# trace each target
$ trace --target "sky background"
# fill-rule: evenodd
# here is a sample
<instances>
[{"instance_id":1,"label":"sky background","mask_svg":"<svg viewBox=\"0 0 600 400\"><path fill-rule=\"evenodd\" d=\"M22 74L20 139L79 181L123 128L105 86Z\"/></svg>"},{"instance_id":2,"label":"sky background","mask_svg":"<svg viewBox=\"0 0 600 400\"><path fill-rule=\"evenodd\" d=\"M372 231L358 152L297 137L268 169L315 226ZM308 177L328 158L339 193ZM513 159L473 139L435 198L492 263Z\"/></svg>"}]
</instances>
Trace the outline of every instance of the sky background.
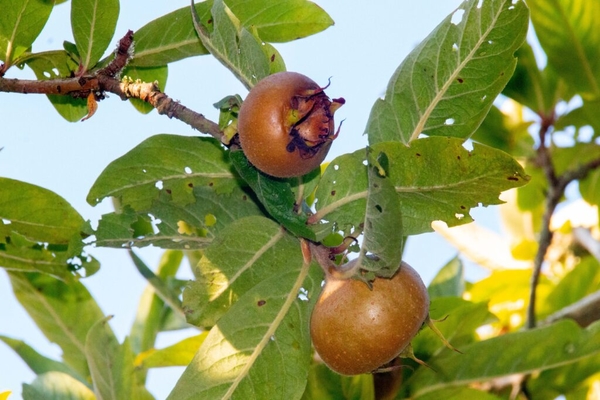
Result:
<instances>
[{"instance_id":1,"label":"sky background","mask_svg":"<svg viewBox=\"0 0 600 400\"><path fill-rule=\"evenodd\" d=\"M0 94L0 176L21 180L47 188L65 198L81 215L95 226L100 216L111 211L110 200L92 208L85 200L88 190L105 167L148 137L161 133L195 136L197 132L181 122L157 114L141 115L130 105L113 95L100 103L96 115L84 122L68 123L57 114L44 95ZM332 78L327 92L330 97L344 97L347 103L336 114L337 121L345 119L340 136L334 143L327 160L363 147L368 143L363 133L373 102L384 93L389 78L407 54L462 2L458 0L446 0L347 2L323 0L315 2L329 13L336 24L320 34L287 44L275 44L285 60L288 70L300 72L323 84ZM89 250L103 265L98 273L83 281L107 315L114 315L111 324L120 341L127 335L133 322L139 298L146 285L124 250L95 248ZM212 104L231 93L245 97L247 92L223 66L209 55L184 60L170 65L166 93L186 106L216 121L219 114ZM25 341L46 356L60 358L61 350L45 338L13 296L6 273L0 270L0 334ZM457 253L438 234L423 234L409 239L404 259L419 271L427 284L439 269ZM123 1L113 44L129 29L138 29L153 19L190 3L186 0L148 2ZM11 349L0 342L0 391L13 390L12 400L20 399L21 383L34 381L35 376ZM33 46L35 52L62 48L63 40L73 41L69 20L70 1L55 8L45 28ZM148 387L157 399L165 398L184 368L168 368L149 372ZM496 208L473 210L472 214L478 222L498 230ZM193 331L159 334L158 347L170 345ZM160 249L145 248L137 252L154 269L161 254ZM13 68L7 74L8 78L35 79L32 71ZM470 264L467 269L467 278L480 278L483 272ZM182 278L191 277L190 268L183 268Z\"/></svg>"}]
</instances>

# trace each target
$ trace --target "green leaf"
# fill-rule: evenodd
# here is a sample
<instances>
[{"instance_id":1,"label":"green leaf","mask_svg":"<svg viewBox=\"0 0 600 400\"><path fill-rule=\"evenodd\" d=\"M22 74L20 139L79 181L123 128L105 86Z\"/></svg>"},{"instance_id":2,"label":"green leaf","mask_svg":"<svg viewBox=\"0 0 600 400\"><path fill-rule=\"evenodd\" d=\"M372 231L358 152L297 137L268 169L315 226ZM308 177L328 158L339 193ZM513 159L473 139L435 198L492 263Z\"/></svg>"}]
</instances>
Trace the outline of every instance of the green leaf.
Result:
<instances>
[{"instance_id":1,"label":"green leaf","mask_svg":"<svg viewBox=\"0 0 600 400\"><path fill-rule=\"evenodd\" d=\"M165 90L168 74L168 68L166 65L153 67L138 67L130 64L122 71L122 76L130 77L133 80L140 80L144 82L156 82L161 91ZM134 107L140 112L144 114L148 114L155 108L148 103L138 98L130 98L129 100Z\"/></svg>"},{"instance_id":2,"label":"green leaf","mask_svg":"<svg viewBox=\"0 0 600 400\"><path fill-rule=\"evenodd\" d=\"M454 138L430 137L414 141L409 148L398 142L387 142L373 147L373 151L384 151L389 159L389 178L400 198L404 236L431 231L431 221L442 220L452 227L473 221L468 212L472 207L502 204L498 197L500 192L525 184L528 179L519 163L504 152L475 143L471 152L462 147L462 139ZM366 173L364 163L364 149L351 154L342 156L332 161L326 170L317 189L317 212L311 219L323 219L336 223L340 230L348 226L358 226L364 220L367 192Z\"/></svg>"},{"instance_id":3,"label":"green leaf","mask_svg":"<svg viewBox=\"0 0 600 400\"><path fill-rule=\"evenodd\" d=\"M166 192L179 204L184 205L194 202L193 187L208 186L221 193L229 192L238 184L226 157L226 153L217 140L210 138L188 137L166 134L160 134L148 138L126 154L109 164L97 179L87 197L88 204L95 205L108 196L119 198L122 206L130 206L136 210L150 209L153 199L158 199L161 193Z\"/></svg>"},{"instance_id":4,"label":"green leaf","mask_svg":"<svg viewBox=\"0 0 600 400\"><path fill-rule=\"evenodd\" d=\"M212 327L240 297L264 280L292 266L303 263L299 242L276 223L263 217L256 216L240 219L233 222L224 229L208 248L204 250L203 256L194 271L197 280L190 283L184 292L184 309L189 323L203 327Z\"/></svg>"},{"instance_id":5,"label":"green leaf","mask_svg":"<svg viewBox=\"0 0 600 400\"><path fill-rule=\"evenodd\" d=\"M325 365L321 363L314 363L310 368L307 386L301 400L320 400L324 399L355 400L362 400L375 399L375 394L372 374L366 374L351 376L343 376L334 372Z\"/></svg>"},{"instance_id":6,"label":"green leaf","mask_svg":"<svg viewBox=\"0 0 600 400\"><path fill-rule=\"evenodd\" d=\"M5 70L12 64L12 62L29 49L45 25L53 8L54 2L42 0L3 0L2 9L2 13L0 13L0 58L5 64Z\"/></svg>"},{"instance_id":7,"label":"green leaf","mask_svg":"<svg viewBox=\"0 0 600 400\"><path fill-rule=\"evenodd\" d=\"M447 351L428 361L433 369L419 368L406 384L411 396L417 397L451 387L461 386L476 382L514 374L525 374L569 364L596 355L600 352L600 324L596 323L585 329L579 328L573 321L563 320L547 327L506 334L460 348L463 354Z\"/></svg>"},{"instance_id":8,"label":"green leaf","mask_svg":"<svg viewBox=\"0 0 600 400\"><path fill-rule=\"evenodd\" d=\"M104 316L98 305L84 286L79 282L66 283L43 274L10 272L9 275L15 296L47 338L61 347L63 354L63 360L80 375L85 377L89 375L87 359L85 353L85 338L91 326Z\"/></svg>"},{"instance_id":9,"label":"green leaf","mask_svg":"<svg viewBox=\"0 0 600 400\"><path fill-rule=\"evenodd\" d=\"M466 387L457 387L453 388L447 388L415 397L415 399L422 400L437 400L441 399L448 400L462 400L466 399L487 400L501 400L502 398L494 395L489 392Z\"/></svg>"},{"instance_id":10,"label":"green leaf","mask_svg":"<svg viewBox=\"0 0 600 400\"><path fill-rule=\"evenodd\" d=\"M585 98L597 100L600 96L600 25L595 17L600 14L600 2L587 0L533 0L527 2L531 12L531 19L536 32L536 35L548 58L548 63L568 84Z\"/></svg>"},{"instance_id":11,"label":"green leaf","mask_svg":"<svg viewBox=\"0 0 600 400\"><path fill-rule=\"evenodd\" d=\"M65 279L72 279L72 272L82 267L93 271L96 267L98 262L83 252L82 232L84 221L77 211L67 202L55 193L41 187L8 178L0 178L0 266L11 270L44 272Z\"/></svg>"},{"instance_id":12,"label":"green leaf","mask_svg":"<svg viewBox=\"0 0 600 400\"><path fill-rule=\"evenodd\" d=\"M260 80L268 75L270 71L270 62L262 48L262 41L247 29L240 26L240 21L221 0L215 0L211 10L212 17L208 24L213 28L211 32L200 21L199 16L194 13L194 25L202 43L210 52L213 56L227 68L249 89Z\"/></svg>"},{"instance_id":13,"label":"green leaf","mask_svg":"<svg viewBox=\"0 0 600 400\"><path fill-rule=\"evenodd\" d=\"M208 330L199 334L182 340L172 345L162 349L151 349L141 354L136 357L136 366L141 366L145 368L156 368L178 366L187 366L192 360L194 356L208 335Z\"/></svg>"},{"instance_id":14,"label":"green leaf","mask_svg":"<svg viewBox=\"0 0 600 400\"><path fill-rule=\"evenodd\" d=\"M100 246L121 248L134 246L141 247L152 245L157 247L184 250L201 249L210 244L217 233L231 222L243 217L253 215L264 215L252 195L239 188L235 188L230 193L220 194L210 186L193 188L194 202L184 205L174 202L170 194L162 193L159 199L154 201L151 207L136 213L127 207L122 213L114 213L103 215L96 232L96 245ZM152 228L156 228L156 233L152 230L139 230L140 222L150 222Z\"/></svg>"},{"instance_id":15,"label":"green leaf","mask_svg":"<svg viewBox=\"0 0 600 400\"><path fill-rule=\"evenodd\" d=\"M42 355L23 341L14 339L1 335L0 336L0 340L13 349L37 376L51 371L61 372L69 375L81 382L87 384L85 377L83 377L67 365L61 362L49 358Z\"/></svg>"},{"instance_id":16,"label":"green leaf","mask_svg":"<svg viewBox=\"0 0 600 400\"><path fill-rule=\"evenodd\" d=\"M573 126L578 129L587 126L591 126L593 129L593 138L596 138L600 136L600 113L597 112L600 106L600 101L584 101L582 106L574 109L565 114L559 116L554 126L556 130L564 130L566 127Z\"/></svg>"},{"instance_id":17,"label":"green leaf","mask_svg":"<svg viewBox=\"0 0 600 400\"><path fill-rule=\"evenodd\" d=\"M370 161L368 167L368 188L362 246L358 259L362 269L375 272L376 276L387 277L392 277L398 269L402 260L403 240L402 217L400 200L397 195L394 187L389 178L389 161L385 152L379 152L376 157L368 148L368 157Z\"/></svg>"},{"instance_id":18,"label":"green leaf","mask_svg":"<svg viewBox=\"0 0 600 400\"><path fill-rule=\"evenodd\" d=\"M78 52L81 57L80 63L83 72L88 71L93 68L103 55L110 44L114 34L119 14L119 0L71 0L71 20L72 30Z\"/></svg>"},{"instance_id":19,"label":"green leaf","mask_svg":"<svg viewBox=\"0 0 600 400\"><path fill-rule=\"evenodd\" d=\"M85 353L87 357L96 395L99 400L107 400L132 399L132 378L134 370L133 359L133 354L127 338L121 346L107 323L113 317L106 317L99 321L91 327L87 335L85 343Z\"/></svg>"},{"instance_id":20,"label":"green leaf","mask_svg":"<svg viewBox=\"0 0 600 400\"><path fill-rule=\"evenodd\" d=\"M587 177L579 182L579 189L582 196L584 200L593 205L600 206L600 170L596 169L588 174Z\"/></svg>"},{"instance_id":21,"label":"green leaf","mask_svg":"<svg viewBox=\"0 0 600 400\"><path fill-rule=\"evenodd\" d=\"M421 134L469 138L481 123L495 99L507 83L516 66L515 51L523 44L528 24L528 12L524 1L502 0L483 1L480 8L477 1L466 1L440 24L421 44L414 49L398 68L390 80L384 100L378 99L372 109L366 130L370 144L388 141L399 141L405 143L415 140ZM453 23L453 17L462 15L461 22Z\"/></svg>"},{"instance_id":22,"label":"green leaf","mask_svg":"<svg viewBox=\"0 0 600 400\"><path fill-rule=\"evenodd\" d=\"M32 69L39 80L56 79L72 76L70 75L77 70L77 64L66 51L60 50L52 51L34 54L28 57L25 61L28 66ZM60 115L69 122L76 122L81 120L88 112L86 99L62 95L47 95L49 100Z\"/></svg>"},{"instance_id":23,"label":"green leaf","mask_svg":"<svg viewBox=\"0 0 600 400\"><path fill-rule=\"evenodd\" d=\"M64 373L55 371L42 374L36 377L32 384L23 384L23 400L37 400L41 399L48 400L95 400L97 399L92 390L82 383L69 375Z\"/></svg>"},{"instance_id":24,"label":"green leaf","mask_svg":"<svg viewBox=\"0 0 600 400\"><path fill-rule=\"evenodd\" d=\"M311 229L306 226L307 220L306 215L295 212L296 206L296 199L290 185L289 181L270 177L258 170L250 164L242 151L230 151L230 159L241 177L244 179L253 190L260 201L270 215L292 233L298 236L307 238L311 240L316 240L315 234Z\"/></svg>"},{"instance_id":25,"label":"green leaf","mask_svg":"<svg viewBox=\"0 0 600 400\"><path fill-rule=\"evenodd\" d=\"M165 302L157 295L154 287L149 283L144 290L140 299L135 319L130 332L130 343L135 355L153 348L157 335L160 330L162 321L165 315ZM167 250L163 254L156 272L156 276L163 281L167 281L172 280L179 269L183 256L182 251L177 251Z\"/></svg>"},{"instance_id":26,"label":"green leaf","mask_svg":"<svg viewBox=\"0 0 600 400\"><path fill-rule=\"evenodd\" d=\"M304 0L284 0L275 2L268 0L228 0L227 4L246 28L256 27L259 37L268 42L286 42L296 40L319 32L326 29L335 23L322 8L312 2Z\"/></svg>"},{"instance_id":27,"label":"green leaf","mask_svg":"<svg viewBox=\"0 0 600 400\"><path fill-rule=\"evenodd\" d=\"M199 39L194 29L189 6L187 6L160 17L150 22L135 32L135 55L130 65L137 67L147 67L162 66L185 58L209 53ZM212 2L195 3L195 8L202 21L207 21L210 17L210 9Z\"/></svg>"},{"instance_id":28,"label":"green leaf","mask_svg":"<svg viewBox=\"0 0 600 400\"><path fill-rule=\"evenodd\" d=\"M432 299L449 296L462 297L465 288L464 271L463 264L460 258L456 257L443 266L428 286L429 297Z\"/></svg>"},{"instance_id":29,"label":"green leaf","mask_svg":"<svg viewBox=\"0 0 600 400\"><path fill-rule=\"evenodd\" d=\"M244 399L299 399L305 389L311 355L308 322L313 304L319 293L323 272L315 265L309 269L301 260L285 263L278 273L263 281L243 295L218 322L211 330L192 361L167 399L222 399L234 397Z\"/></svg>"}]
</instances>

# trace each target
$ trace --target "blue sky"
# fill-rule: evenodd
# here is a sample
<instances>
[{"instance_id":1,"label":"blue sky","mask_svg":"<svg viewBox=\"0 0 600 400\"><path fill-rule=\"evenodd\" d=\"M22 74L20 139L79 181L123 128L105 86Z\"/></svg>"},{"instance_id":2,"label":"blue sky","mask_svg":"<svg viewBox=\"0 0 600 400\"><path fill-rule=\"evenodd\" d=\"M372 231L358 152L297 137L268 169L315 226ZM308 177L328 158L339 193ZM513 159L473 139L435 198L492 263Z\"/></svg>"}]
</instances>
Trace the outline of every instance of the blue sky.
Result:
<instances>
[{"instance_id":1,"label":"blue sky","mask_svg":"<svg viewBox=\"0 0 600 400\"><path fill-rule=\"evenodd\" d=\"M47 188L64 197L87 219L97 221L101 214L111 211L110 203L106 201L94 208L84 202L88 190L106 165L153 134L168 133L193 136L197 133L185 124L156 114L141 115L130 105L113 96L102 102L95 116L85 122L69 123L61 119L44 96L0 93L0 148L0 176L21 180ZM337 24L320 34L288 44L276 44L290 70L301 72L324 84L332 77L328 93L332 97L344 97L348 103L337 112L336 117L345 120L340 137L334 143L327 159L365 147L367 138L362 135L373 101L384 93L388 79L403 59L440 21L460 4L459 0L345 2L322 0L316 2L329 12ZM84 281L106 314L114 315L111 324L121 341L129 331L140 295L145 285L124 251L109 249L90 250L103 263L100 272ZM247 92L217 61L204 55L170 65L166 92L176 100L216 121L218 115L212 104L227 95L238 93L244 97ZM14 298L5 273L0 272L0 334L24 340L45 355L60 358L60 349L46 340ZM404 258L419 271L426 283L456 252L436 234L426 234L410 239ZM129 29L137 29L149 21L175 9L189 5L187 0L147 2L143 9L135 1L123 2L114 43ZM0 390L14 390L11 400L20 399L21 382L31 382L35 376L12 350L0 343ZM62 48L62 40L72 40L69 22L70 6L68 2L56 7L46 27L34 45L34 51ZM168 394L181 370L177 368L150 372L149 388L159 400ZM150 266L155 266L161 253L158 249L142 249L138 253ZM493 221L496 214L492 208L473 212L478 221ZM158 346L171 344L181 338L180 334L160 334ZM6 77L33 78L33 73L12 68Z\"/></svg>"}]
</instances>

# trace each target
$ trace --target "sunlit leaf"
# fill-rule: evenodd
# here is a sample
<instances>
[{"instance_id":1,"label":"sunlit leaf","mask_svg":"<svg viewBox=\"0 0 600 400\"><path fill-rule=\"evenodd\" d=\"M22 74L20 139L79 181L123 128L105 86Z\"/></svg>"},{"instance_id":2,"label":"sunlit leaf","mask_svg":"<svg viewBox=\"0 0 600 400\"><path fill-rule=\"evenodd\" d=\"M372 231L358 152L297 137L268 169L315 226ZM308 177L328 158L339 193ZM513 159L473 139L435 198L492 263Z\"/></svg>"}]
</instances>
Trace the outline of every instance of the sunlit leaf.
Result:
<instances>
[{"instance_id":1,"label":"sunlit leaf","mask_svg":"<svg viewBox=\"0 0 600 400\"><path fill-rule=\"evenodd\" d=\"M389 161L389 178L400 198L404 235L412 235L431 231L431 221L441 220L452 226L468 223L472 221L469 210L480 205L486 206L503 203L497 198L502 191L524 185L528 179L520 165L506 153L476 143L470 152L462 146L462 140L457 138L430 137L413 141L409 147L397 142L387 142L373 147L374 151L385 151ZM317 190L317 212L314 217L334 222L342 229L348 225L357 226L363 222L367 195L366 168L363 163L365 150L360 150L350 155L345 155L333 160L325 172Z\"/></svg>"},{"instance_id":2,"label":"sunlit leaf","mask_svg":"<svg viewBox=\"0 0 600 400\"><path fill-rule=\"evenodd\" d=\"M600 2L587 0L533 0L526 2L531 10L531 19L536 32L536 35L548 58L548 62L558 73L563 79L584 97L598 99L600 94L600 25L596 17L600 12Z\"/></svg>"},{"instance_id":3,"label":"sunlit leaf","mask_svg":"<svg viewBox=\"0 0 600 400\"><path fill-rule=\"evenodd\" d=\"M31 384L23 384L23 400L37 400L41 399L48 400L98 400L92 390L82 383L69 375L61 372L48 372L38 376Z\"/></svg>"},{"instance_id":4,"label":"sunlit leaf","mask_svg":"<svg viewBox=\"0 0 600 400\"><path fill-rule=\"evenodd\" d=\"M462 297L465 288L464 269L462 261L456 256L440 269L431 282L428 287L428 292L431 298L454 296L457 297Z\"/></svg>"},{"instance_id":5,"label":"sunlit leaf","mask_svg":"<svg viewBox=\"0 0 600 400\"><path fill-rule=\"evenodd\" d=\"M83 71L87 71L96 65L110 44L114 34L120 9L119 0L71 0L71 22L73 34L78 52L81 58L80 62Z\"/></svg>"},{"instance_id":6,"label":"sunlit leaf","mask_svg":"<svg viewBox=\"0 0 600 400\"><path fill-rule=\"evenodd\" d=\"M63 352L63 360L80 375L86 377L90 374L85 353L85 339L90 327L104 316L98 305L84 286L79 282L66 283L46 275L34 273L19 273L11 272L9 275L15 296L47 338L60 346Z\"/></svg>"},{"instance_id":7,"label":"sunlit leaf","mask_svg":"<svg viewBox=\"0 0 600 400\"><path fill-rule=\"evenodd\" d=\"M192 361L185 371L168 398L180 400L191 399L223 399L233 397L247 399L286 399L299 398L305 389L311 355L308 322L313 303L320 289L322 274L319 267L310 267L299 260L292 263L288 262L278 273L263 281L244 294L217 323L210 332Z\"/></svg>"},{"instance_id":8,"label":"sunlit leaf","mask_svg":"<svg viewBox=\"0 0 600 400\"><path fill-rule=\"evenodd\" d=\"M511 77L516 65L515 52L523 42L528 27L528 11L524 1L502 0L478 2L473 0L467 0L441 23L421 44L414 49L398 68L390 80L384 99L378 99L373 107L366 130L370 144L389 141L408 143L418 138L420 134L468 138L479 126L498 95Z\"/></svg>"},{"instance_id":9,"label":"sunlit leaf","mask_svg":"<svg viewBox=\"0 0 600 400\"><path fill-rule=\"evenodd\" d=\"M0 59L8 66L31 46L43 28L53 8L54 2L41 0L3 0L2 5L2 11L0 14Z\"/></svg>"},{"instance_id":10,"label":"sunlit leaf","mask_svg":"<svg viewBox=\"0 0 600 400\"><path fill-rule=\"evenodd\" d=\"M215 139L161 134L148 138L126 154L109 164L94 183L87 197L88 204L96 205L105 197L118 197L122 206L130 206L137 210L149 209L154 199L158 199L161 193L168 192L174 201L183 205L194 202L193 187L208 186L220 192L229 192L237 185L236 179L226 158L226 154L221 145Z\"/></svg>"},{"instance_id":11,"label":"sunlit leaf","mask_svg":"<svg viewBox=\"0 0 600 400\"><path fill-rule=\"evenodd\" d=\"M170 346L160 349L150 349L140 354L136 357L135 364L147 368L154 368L178 366L187 366L191 361L208 334L208 330L200 334L186 338Z\"/></svg>"},{"instance_id":12,"label":"sunlit leaf","mask_svg":"<svg viewBox=\"0 0 600 400\"><path fill-rule=\"evenodd\" d=\"M279 273L291 265L297 265L303 261L298 241L273 221L258 216L240 219L227 226L204 252L195 272L197 280L190 283L184 292L184 307L188 322L200 326L211 327L245 293L264 280Z\"/></svg>"},{"instance_id":13,"label":"sunlit leaf","mask_svg":"<svg viewBox=\"0 0 600 400\"><path fill-rule=\"evenodd\" d=\"M414 398L448 388L465 385L475 382L513 374L534 372L572 363L585 358L597 356L600 351L600 324L596 323L585 329L579 328L573 321L564 320L546 327L507 334L479 342L461 348L462 354L450 351L445 352L427 361L433 369L419 368L406 384Z\"/></svg>"},{"instance_id":14,"label":"sunlit leaf","mask_svg":"<svg viewBox=\"0 0 600 400\"><path fill-rule=\"evenodd\" d=\"M133 354L127 338L123 344L119 344L114 334L108 324L108 321L113 317L107 317L99 321L91 327L87 335L85 343L85 353L87 357L96 395L101 400L111 400L128 399L132 398L133 376L134 369L133 360Z\"/></svg>"}]
</instances>

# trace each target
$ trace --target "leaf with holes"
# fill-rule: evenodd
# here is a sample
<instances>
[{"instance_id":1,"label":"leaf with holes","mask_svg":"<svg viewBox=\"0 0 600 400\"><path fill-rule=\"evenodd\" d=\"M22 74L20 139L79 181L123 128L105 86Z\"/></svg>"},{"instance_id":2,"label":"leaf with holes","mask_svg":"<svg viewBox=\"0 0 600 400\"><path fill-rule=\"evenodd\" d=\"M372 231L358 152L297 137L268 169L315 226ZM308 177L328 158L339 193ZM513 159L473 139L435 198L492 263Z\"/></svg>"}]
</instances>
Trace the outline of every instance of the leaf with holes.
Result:
<instances>
[{"instance_id":1,"label":"leaf with holes","mask_svg":"<svg viewBox=\"0 0 600 400\"><path fill-rule=\"evenodd\" d=\"M38 271L68 280L72 279L74 270L85 268L90 275L98 269L98 262L83 251L84 244L82 238L87 235L81 232L86 229L84 220L72 206L58 195L46 189L23 182L6 178L0 178L0 267L17 271Z\"/></svg>"},{"instance_id":2,"label":"leaf with holes","mask_svg":"<svg viewBox=\"0 0 600 400\"><path fill-rule=\"evenodd\" d=\"M191 282L184 292L184 306L188 320L192 324L203 327L211 327L246 292L264 280L279 273L291 265L297 265L303 261L298 240L284 230L276 223L263 217L256 216L237 220L226 227L203 253L202 258L195 269L196 281Z\"/></svg>"},{"instance_id":3,"label":"leaf with holes","mask_svg":"<svg viewBox=\"0 0 600 400\"><path fill-rule=\"evenodd\" d=\"M251 400L256 399L299 399L305 389L311 357L311 346L308 324L311 310L320 290L322 275L320 268L304 264L300 255L280 266L278 272L265 279L241 296L211 330L190 364L186 369L168 398L180 400L191 399L217 399L238 398ZM260 232L263 226L255 226L256 232Z\"/></svg>"},{"instance_id":4,"label":"leaf with holes","mask_svg":"<svg viewBox=\"0 0 600 400\"><path fill-rule=\"evenodd\" d=\"M252 195L237 187L232 189L231 193L219 193L211 187L195 187L192 192L195 200L191 203L183 205L173 201L169 194L163 192L150 208L143 210L135 211L127 206L122 212L103 215L95 234L97 246L122 248L135 246L142 247L149 245L164 248L187 250L204 248L209 245L217 234L230 223L242 217L253 215L265 215Z\"/></svg>"},{"instance_id":5,"label":"leaf with holes","mask_svg":"<svg viewBox=\"0 0 600 400\"><path fill-rule=\"evenodd\" d=\"M414 49L398 68L390 80L384 99L378 99L372 109L366 129L371 144L389 141L408 143L418 138L420 134L468 138L482 122L493 102L509 80L516 66L515 52L524 41L528 25L528 10L523 0L497 0L483 1L479 7L477 0L467 0L441 23L421 44ZM462 17L459 22L454 22L457 17Z\"/></svg>"},{"instance_id":6,"label":"leaf with holes","mask_svg":"<svg viewBox=\"0 0 600 400\"><path fill-rule=\"evenodd\" d=\"M111 196L120 199L121 207L130 206L136 210L145 210L150 208L154 199L158 199L162 192L168 193L176 203L183 205L194 202L193 187L210 186L220 193L231 192L232 188L237 186L236 178L227 160L225 151L217 140L210 138L188 137L166 134L160 134L148 138L126 154L109 164L97 179L87 197L88 204L97 205L103 198Z\"/></svg>"},{"instance_id":7,"label":"leaf with holes","mask_svg":"<svg viewBox=\"0 0 600 400\"><path fill-rule=\"evenodd\" d=\"M3 0L2 7L2 13L0 13L0 59L5 63L7 67L13 64L13 61L28 50L43 28L47 21L53 8L54 2L50 1L22 0Z\"/></svg>"},{"instance_id":8,"label":"leaf with holes","mask_svg":"<svg viewBox=\"0 0 600 400\"><path fill-rule=\"evenodd\" d=\"M103 55L110 44L114 34L119 14L120 5L118 0L71 0L71 22L73 35L78 52L81 58L80 61L82 72L88 71L95 66Z\"/></svg>"},{"instance_id":9,"label":"leaf with holes","mask_svg":"<svg viewBox=\"0 0 600 400\"><path fill-rule=\"evenodd\" d=\"M389 179L400 199L404 235L408 236L431 231L431 221L442 220L452 227L472 221L469 210L480 205L486 206L503 203L497 196L503 191L524 185L529 179L517 161L507 154L496 149L475 143L472 152L462 146L463 140L457 138L431 137L416 140L408 147L398 142L386 142L372 147L374 152L384 151L389 160ZM367 172L364 163L364 149L351 154L346 155L332 161L326 170L317 190L317 213L311 217L311 222L322 219L336 223L339 229L362 225L364 220L367 194Z\"/></svg>"}]
</instances>

